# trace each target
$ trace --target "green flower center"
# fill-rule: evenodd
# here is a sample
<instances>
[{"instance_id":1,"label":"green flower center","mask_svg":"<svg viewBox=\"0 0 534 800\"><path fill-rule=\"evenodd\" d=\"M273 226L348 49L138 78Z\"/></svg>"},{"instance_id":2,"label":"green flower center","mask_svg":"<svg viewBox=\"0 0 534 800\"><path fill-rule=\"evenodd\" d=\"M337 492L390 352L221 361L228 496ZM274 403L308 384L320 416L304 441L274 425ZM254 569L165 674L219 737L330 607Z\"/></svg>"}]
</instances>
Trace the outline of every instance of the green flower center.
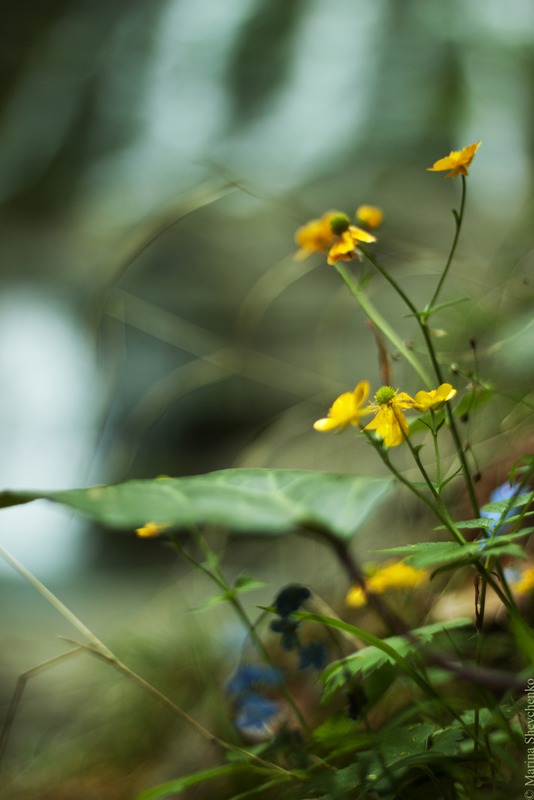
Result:
<instances>
[{"instance_id":1,"label":"green flower center","mask_svg":"<svg viewBox=\"0 0 534 800\"><path fill-rule=\"evenodd\" d=\"M396 390L389 386L383 386L377 391L375 395L375 399L378 405L386 405L392 401L396 394Z\"/></svg>"},{"instance_id":2,"label":"green flower center","mask_svg":"<svg viewBox=\"0 0 534 800\"><path fill-rule=\"evenodd\" d=\"M340 213L333 216L330 221L330 225L332 232L336 235L340 235L345 232L349 228L350 222L349 217L345 214Z\"/></svg>"}]
</instances>

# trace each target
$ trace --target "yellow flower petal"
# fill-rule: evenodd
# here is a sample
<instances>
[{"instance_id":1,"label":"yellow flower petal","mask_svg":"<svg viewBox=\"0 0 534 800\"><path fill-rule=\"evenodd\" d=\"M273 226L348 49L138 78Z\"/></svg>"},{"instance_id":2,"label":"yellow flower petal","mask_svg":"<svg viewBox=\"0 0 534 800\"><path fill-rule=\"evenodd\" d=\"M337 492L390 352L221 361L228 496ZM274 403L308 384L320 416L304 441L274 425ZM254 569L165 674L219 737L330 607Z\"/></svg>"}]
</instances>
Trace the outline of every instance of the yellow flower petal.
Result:
<instances>
[{"instance_id":1,"label":"yellow flower petal","mask_svg":"<svg viewBox=\"0 0 534 800\"><path fill-rule=\"evenodd\" d=\"M369 392L369 384L365 381L361 381L352 392L345 392L336 399L328 412L327 417L317 420L314 424L314 429L321 432L337 430L342 431L350 425L358 426L362 415L367 412L360 408L365 401Z\"/></svg>"},{"instance_id":2,"label":"yellow flower petal","mask_svg":"<svg viewBox=\"0 0 534 800\"><path fill-rule=\"evenodd\" d=\"M481 142L480 141L466 147L459 151L451 151L449 155L435 162L432 167L426 169L429 171L440 171L451 170L446 177L455 177L460 174L466 176L468 175L468 169Z\"/></svg>"},{"instance_id":3,"label":"yellow flower petal","mask_svg":"<svg viewBox=\"0 0 534 800\"><path fill-rule=\"evenodd\" d=\"M336 216L339 212L331 210L325 213L320 219L311 220L310 222L298 229L295 235L295 240L300 248L295 255L296 260L303 260L313 253L318 252L326 253L335 241L335 235L332 231L330 224L331 219Z\"/></svg>"},{"instance_id":4,"label":"yellow flower petal","mask_svg":"<svg viewBox=\"0 0 534 800\"><path fill-rule=\"evenodd\" d=\"M408 436L408 425L403 413L400 409L394 410L392 406L383 406L378 409L374 418L365 428L367 430L375 430L378 435L382 438L383 442L386 447L392 447L397 446L403 443L405 438L403 431Z\"/></svg>"},{"instance_id":5,"label":"yellow flower petal","mask_svg":"<svg viewBox=\"0 0 534 800\"><path fill-rule=\"evenodd\" d=\"M356 258L361 259L361 254L357 246L359 242L368 243L376 242L376 237L364 230L351 224L346 231L342 232L329 250L328 259L328 264L333 265L341 260L346 261L350 261Z\"/></svg>"},{"instance_id":6,"label":"yellow flower petal","mask_svg":"<svg viewBox=\"0 0 534 800\"><path fill-rule=\"evenodd\" d=\"M363 590L360 586L353 586L348 592L346 598L346 604L351 607L360 607L366 604L366 596Z\"/></svg>"},{"instance_id":7,"label":"yellow flower petal","mask_svg":"<svg viewBox=\"0 0 534 800\"><path fill-rule=\"evenodd\" d=\"M167 528L168 528L168 524L162 523L148 522L143 526L136 529L136 534L141 538L152 538L157 536Z\"/></svg>"},{"instance_id":8,"label":"yellow flower petal","mask_svg":"<svg viewBox=\"0 0 534 800\"><path fill-rule=\"evenodd\" d=\"M389 590L398 590L415 588L425 583L428 579L428 574L426 570L417 569L401 561L402 562L386 562L373 573L366 581L366 590L377 595ZM360 586L354 586L347 592L346 603L352 607L361 607L367 602L366 593Z\"/></svg>"},{"instance_id":9,"label":"yellow flower petal","mask_svg":"<svg viewBox=\"0 0 534 800\"><path fill-rule=\"evenodd\" d=\"M375 395L375 403L370 405L367 410L375 413L374 419L366 426L365 430L374 430L383 440L384 446L391 447L401 445L408 434L408 424L402 410L412 408L414 400L407 393L395 391L391 387L387 386L381 388Z\"/></svg>"},{"instance_id":10,"label":"yellow flower petal","mask_svg":"<svg viewBox=\"0 0 534 800\"><path fill-rule=\"evenodd\" d=\"M386 562L373 576L369 578L367 585L369 590L378 593L391 589L413 588L418 586L427 581L428 576L426 571L415 568L403 562Z\"/></svg>"},{"instance_id":11,"label":"yellow flower petal","mask_svg":"<svg viewBox=\"0 0 534 800\"><path fill-rule=\"evenodd\" d=\"M350 225L348 230L355 244L359 241L366 243L373 243L377 241L376 237L367 231L354 225Z\"/></svg>"},{"instance_id":12,"label":"yellow flower petal","mask_svg":"<svg viewBox=\"0 0 534 800\"><path fill-rule=\"evenodd\" d=\"M526 594L532 592L534 589L534 567L529 567L523 571L521 578L517 581L511 584L513 589L519 594Z\"/></svg>"},{"instance_id":13,"label":"yellow flower petal","mask_svg":"<svg viewBox=\"0 0 534 800\"><path fill-rule=\"evenodd\" d=\"M456 396L457 390L453 388L451 384L446 383L441 385L436 390L432 390L428 392L424 391L419 392L415 394L413 407L417 410L424 413L431 409L436 410L442 407L444 403Z\"/></svg>"},{"instance_id":14,"label":"yellow flower petal","mask_svg":"<svg viewBox=\"0 0 534 800\"><path fill-rule=\"evenodd\" d=\"M329 251L327 260L328 264L333 265L341 260L346 261L350 261L356 258L360 258L360 254L358 251L354 241L351 236L349 230L347 230L337 237L337 241L332 246Z\"/></svg>"},{"instance_id":15,"label":"yellow flower petal","mask_svg":"<svg viewBox=\"0 0 534 800\"><path fill-rule=\"evenodd\" d=\"M369 205L360 205L356 211L356 217L358 221L370 229L376 229L383 223L383 213L381 209L375 206Z\"/></svg>"}]
</instances>

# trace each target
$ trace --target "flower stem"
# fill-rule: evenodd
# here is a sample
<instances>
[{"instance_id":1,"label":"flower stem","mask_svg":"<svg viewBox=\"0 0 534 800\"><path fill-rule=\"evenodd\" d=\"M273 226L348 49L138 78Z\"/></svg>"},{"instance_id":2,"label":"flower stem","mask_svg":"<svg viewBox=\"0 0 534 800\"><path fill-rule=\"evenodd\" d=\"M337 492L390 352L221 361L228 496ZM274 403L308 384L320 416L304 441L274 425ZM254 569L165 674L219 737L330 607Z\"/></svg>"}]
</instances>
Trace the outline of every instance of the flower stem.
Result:
<instances>
[{"instance_id":1,"label":"flower stem","mask_svg":"<svg viewBox=\"0 0 534 800\"><path fill-rule=\"evenodd\" d=\"M390 284L405 303L414 316L420 329L439 385L443 383L442 371L436 355L427 322L427 315L418 311L416 307L399 285L376 259L361 245L362 250L368 260ZM456 422L450 405L446 402L446 411L453 441L461 466L474 515L478 517L479 509L472 479L467 463L463 446L456 426ZM457 226L455 239L444 274L445 275L455 250L460 228ZM461 214L463 215L464 202L461 203ZM465 190L461 200L465 201ZM427 382L428 387L432 384Z\"/></svg>"},{"instance_id":2,"label":"flower stem","mask_svg":"<svg viewBox=\"0 0 534 800\"><path fill-rule=\"evenodd\" d=\"M187 552L177 536L171 537L172 544L180 555L195 568L199 570L214 582L218 588L222 590L249 634L262 656L269 665L275 666L255 628L248 616L234 589L228 582L218 563L217 558L196 526L190 526L190 532L203 554L207 558L209 566L200 562ZM310 727L297 706L284 683L279 687L281 693L290 706L303 729L310 733Z\"/></svg>"},{"instance_id":3,"label":"flower stem","mask_svg":"<svg viewBox=\"0 0 534 800\"><path fill-rule=\"evenodd\" d=\"M335 268L347 287L362 309L377 327L389 340L411 365L424 383L430 388L432 382L429 376L413 352L408 349L402 340L374 306L370 300L357 283L347 268L343 265L339 264L334 264Z\"/></svg>"},{"instance_id":4,"label":"flower stem","mask_svg":"<svg viewBox=\"0 0 534 800\"><path fill-rule=\"evenodd\" d=\"M156 699L208 741L217 745L225 751L238 754L251 759L256 763L270 770L274 770L290 777L292 773L236 745L228 743L210 732L180 707L175 704L166 696L120 661L115 655L83 622L25 567L13 556L0 546L0 556L24 578L80 633L87 639L87 643L79 642L68 639L69 643L74 644L77 651L84 650L90 652L110 664ZM51 664L55 660L50 660L40 667ZM74 655L74 650L62 656Z\"/></svg>"},{"instance_id":5,"label":"flower stem","mask_svg":"<svg viewBox=\"0 0 534 800\"><path fill-rule=\"evenodd\" d=\"M464 214L466 195L466 188L467 184L465 176L461 174L462 188L462 192L459 212L453 211L456 227L455 233L448 259L437 286L430 302L427 307L427 312L430 313L437 300L447 276L450 267L454 257L461 230Z\"/></svg>"},{"instance_id":6,"label":"flower stem","mask_svg":"<svg viewBox=\"0 0 534 800\"><path fill-rule=\"evenodd\" d=\"M438 431L436 424L436 416L434 410L430 409L431 419L431 428L434 446L434 450L436 470L436 479L437 491L441 496L441 464L439 448Z\"/></svg>"}]
</instances>

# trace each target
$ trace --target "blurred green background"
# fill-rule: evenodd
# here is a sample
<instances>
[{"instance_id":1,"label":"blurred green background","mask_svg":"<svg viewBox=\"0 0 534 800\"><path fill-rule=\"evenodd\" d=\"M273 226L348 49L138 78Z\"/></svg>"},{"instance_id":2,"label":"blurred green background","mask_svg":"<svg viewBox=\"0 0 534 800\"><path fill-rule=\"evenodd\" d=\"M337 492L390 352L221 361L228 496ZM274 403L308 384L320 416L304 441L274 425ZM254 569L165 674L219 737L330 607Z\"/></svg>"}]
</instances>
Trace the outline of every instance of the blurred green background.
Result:
<instances>
[{"instance_id":1,"label":"blurred green background","mask_svg":"<svg viewBox=\"0 0 534 800\"><path fill-rule=\"evenodd\" d=\"M532 416L517 402L532 390L532 311L534 119L534 6L524 0L459 2L431 0L267 0L23 1L4 8L1 36L0 135L0 369L3 385L0 401L0 482L3 487L60 488L163 474L180 475L233 466L321 469L380 474L351 437L319 437L311 427L337 394L364 378L380 385L375 338L332 270L317 256L297 265L292 258L295 227L333 207L351 214L359 203L377 203L387 215L376 252L418 304L429 300L454 233L450 209L459 203L460 183L425 171L436 159L479 139L483 140L470 174L464 233L443 299L469 298L435 319L443 365L458 364L462 375L452 381L463 390L473 369L503 390L465 432L483 468L497 453L506 459L527 435ZM236 657L239 635L225 609L194 619L186 612L211 591L160 544L89 529L58 510L38 506L2 512L0 542L62 597L98 634L130 641L161 667L170 686L181 671L180 686L192 681L209 722L225 715L212 671L199 671L196 656L181 657L176 642L187 639L187 653L213 648L214 665ZM7 756L26 796L47 797L40 770L52 744L77 741L66 721L101 690L121 692L115 677L103 673L80 699L83 683L75 669L60 704L54 677L34 679ZM0 569L2 644L0 656L1 696L6 703L18 673L61 651L54 634L72 632L7 566ZM249 603L266 602L286 580L309 583L341 604L344 591L332 560L313 542L228 541L225 564L231 576L243 569L271 583ZM386 546L427 524L397 496L355 544L364 559L368 541L380 533ZM415 335L413 323L382 280L370 284L372 299L406 340ZM93 759L116 780L153 755L152 739L120 755ZM422 387L401 361L394 361L393 383L412 393ZM166 743L154 779L180 771ZM64 767L64 776L99 773L89 761ZM93 798L87 781L53 797ZM124 789L116 783L112 797L131 796L135 779ZM97 776L94 797L107 797Z\"/></svg>"}]
</instances>

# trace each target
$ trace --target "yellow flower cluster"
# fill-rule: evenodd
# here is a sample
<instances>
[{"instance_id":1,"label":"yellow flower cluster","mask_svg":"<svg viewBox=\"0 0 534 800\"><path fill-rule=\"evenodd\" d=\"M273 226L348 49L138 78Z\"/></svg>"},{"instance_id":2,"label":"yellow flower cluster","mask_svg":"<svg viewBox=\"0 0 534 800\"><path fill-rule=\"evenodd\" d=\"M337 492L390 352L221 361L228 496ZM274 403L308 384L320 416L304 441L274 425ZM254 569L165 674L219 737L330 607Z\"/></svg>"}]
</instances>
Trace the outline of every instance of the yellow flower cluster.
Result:
<instances>
[{"instance_id":1,"label":"yellow flower cluster","mask_svg":"<svg viewBox=\"0 0 534 800\"><path fill-rule=\"evenodd\" d=\"M401 561L402 562L387 562L372 573L365 581L365 590L360 586L353 586L349 591L346 598L347 605L354 607L360 607L366 604L366 592L381 594L388 590L416 588L426 582L428 578L428 574L426 570L417 569Z\"/></svg>"},{"instance_id":2,"label":"yellow flower cluster","mask_svg":"<svg viewBox=\"0 0 534 800\"><path fill-rule=\"evenodd\" d=\"M296 260L303 260L314 252L328 253L327 263L332 265L340 261L350 261L356 258L361 259L361 252L357 246L361 243L371 243L376 242L376 237L366 230L351 224L349 218L341 212L329 210L321 218L312 220L297 230L295 240L300 248L295 255ZM360 206L356 213L357 218L366 228L373 229L381 224L383 217L381 210L373 206Z\"/></svg>"},{"instance_id":3,"label":"yellow flower cluster","mask_svg":"<svg viewBox=\"0 0 534 800\"><path fill-rule=\"evenodd\" d=\"M400 392L386 385L377 391L374 397L375 402L363 407L369 393L369 385L367 381L361 381L352 392L343 393L335 400L326 417L318 420L313 424L316 431L340 431L346 429L349 425L361 427L360 422L362 416L373 412L374 418L362 429L375 431L382 439L385 446L390 447L400 445L408 435L408 424L404 415L404 409L414 409L423 413L441 408L443 404L455 396L456 390L449 384L443 384L435 390L418 392L413 398L405 392Z\"/></svg>"},{"instance_id":4,"label":"yellow flower cluster","mask_svg":"<svg viewBox=\"0 0 534 800\"><path fill-rule=\"evenodd\" d=\"M375 236L370 232L379 227L383 221L383 211L376 206L364 204L358 207L355 214L356 219L362 227L351 224L349 218L344 214L335 210L326 211L321 218L311 220L296 231L295 240L299 248L294 258L301 261L314 253L328 253L328 264L334 265L339 261L350 261L356 258L361 259L360 243L372 243L377 241ZM470 165L481 142L480 141L457 151L451 151L449 155L435 162L429 171L449 171L446 177L467 176Z\"/></svg>"}]
</instances>

